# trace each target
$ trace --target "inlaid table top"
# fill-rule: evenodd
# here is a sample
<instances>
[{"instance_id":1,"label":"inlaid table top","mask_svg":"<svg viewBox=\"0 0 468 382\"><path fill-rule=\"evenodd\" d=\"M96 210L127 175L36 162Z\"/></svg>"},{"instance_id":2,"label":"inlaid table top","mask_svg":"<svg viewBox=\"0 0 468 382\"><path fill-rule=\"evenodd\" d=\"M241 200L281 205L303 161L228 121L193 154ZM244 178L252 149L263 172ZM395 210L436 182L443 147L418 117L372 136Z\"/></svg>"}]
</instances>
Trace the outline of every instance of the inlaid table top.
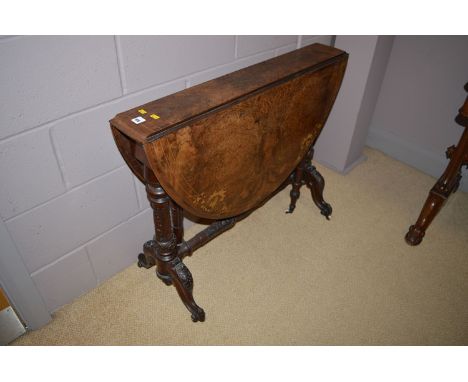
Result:
<instances>
[{"instance_id":1,"label":"inlaid table top","mask_svg":"<svg viewBox=\"0 0 468 382\"><path fill-rule=\"evenodd\" d=\"M129 139L142 148L144 158L167 193L184 209L196 216L211 219L220 219L241 214L259 205L285 181L316 140L330 112L343 78L348 56L345 52L325 45L315 44L226 75L121 113L110 121L117 142ZM131 154L125 154L118 142L119 148L131 167ZM142 180L142 174L138 174L137 165L132 169Z\"/></svg>"},{"instance_id":2,"label":"inlaid table top","mask_svg":"<svg viewBox=\"0 0 468 382\"><path fill-rule=\"evenodd\" d=\"M167 132L194 119L201 115L230 103L238 99L260 91L264 88L285 80L304 71L316 70L337 60L342 60L347 57L347 53L335 48L319 44L313 44L300 49L217 78L118 114L111 120L111 124L138 142L142 143L150 141ZM132 119L141 115L146 121L137 125L133 124ZM155 119L150 117L153 113L160 118ZM143 108L147 113L143 115L139 112Z\"/></svg>"}]
</instances>

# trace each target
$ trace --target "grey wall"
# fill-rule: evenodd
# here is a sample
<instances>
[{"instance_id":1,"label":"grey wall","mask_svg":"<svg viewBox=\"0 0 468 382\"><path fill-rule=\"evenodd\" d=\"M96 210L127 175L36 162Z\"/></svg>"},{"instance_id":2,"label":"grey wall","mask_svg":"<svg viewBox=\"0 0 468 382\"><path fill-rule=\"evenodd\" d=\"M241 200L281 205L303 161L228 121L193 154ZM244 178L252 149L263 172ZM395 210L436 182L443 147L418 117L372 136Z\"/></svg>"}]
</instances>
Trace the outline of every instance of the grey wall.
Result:
<instances>
[{"instance_id":1,"label":"grey wall","mask_svg":"<svg viewBox=\"0 0 468 382\"><path fill-rule=\"evenodd\" d=\"M393 37L383 36L336 36L335 46L349 53L348 64L341 88L324 130L316 144L315 159L338 172L346 173L363 160L363 150L368 132L369 122L372 116L393 41Z\"/></svg>"},{"instance_id":2,"label":"grey wall","mask_svg":"<svg viewBox=\"0 0 468 382\"><path fill-rule=\"evenodd\" d=\"M7 295L12 305L18 314L29 329L36 329L46 324L51 318L48 310L23 261L16 248L15 244L12 240L7 230L4 222L0 220L0 285Z\"/></svg>"},{"instance_id":3,"label":"grey wall","mask_svg":"<svg viewBox=\"0 0 468 382\"><path fill-rule=\"evenodd\" d=\"M395 39L380 94L371 124L367 144L380 150L437 178L441 175L448 162L444 155L447 147L457 143L463 129L453 121L466 96L463 86L468 80L468 36L399 36ZM461 189L468 191L468 177L465 172Z\"/></svg>"},{"instance_id":4,"label":"grey wall","mask_svg":"<svg viewBox=\"0 0 468 382\"><path fill-rule=\"evenodd\" d=\"M71 301L134 262L143 242L152 237L152 218L143 188L130 173L116 149L108 127L108 120L121 111L314 42L331 43L331 36L244 36L114 37L110 36L92 37L20 37L0 38L0 216L27 272L31 277L49 313ZM0 255L3 262L9 263L12 250L2 242ZM9 280L2 281L8 289Z\"/></svg>"}]
</instances>

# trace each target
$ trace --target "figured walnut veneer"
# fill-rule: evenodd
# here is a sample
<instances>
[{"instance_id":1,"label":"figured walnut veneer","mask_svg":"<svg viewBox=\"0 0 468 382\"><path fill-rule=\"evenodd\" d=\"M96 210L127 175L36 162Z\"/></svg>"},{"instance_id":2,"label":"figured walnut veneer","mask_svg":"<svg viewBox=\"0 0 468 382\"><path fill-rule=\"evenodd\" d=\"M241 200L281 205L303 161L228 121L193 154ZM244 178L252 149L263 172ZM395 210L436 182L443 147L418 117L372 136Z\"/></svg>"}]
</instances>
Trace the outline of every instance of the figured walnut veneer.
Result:
<instances>
[{"instance_id":1,"label":"figured walnut veneer","mask_svg":"<svg viewBox=\"0 0 468 382\"><path fill-rule=\"evenodd\" d=\"M304 156L321 131L338 91L346 64L346 55L337 50L316 45L288 55L294 59L285 60L286 55L209 82L118 115L111 123L114 127L143 145L148 162L166 191L180 206L196 216L212 219L219 219L237 215L257 206L283 182ZM148 123L135 125L130 120L139 115L138 108L160 116L158 120L146 118ZM325 51L329 51L327 60L318 62L315 56L322 57ZM136 171L141 180L142 169ZM268 68L276 69L269 73ZM310 66L311 57L315 58ZM128 163L133 158L126 158Z\"/></svg>"},{"instance_id":2,"label":"figured walnut veneer","mask_svg":"<svg viewBox=\"0 0 468 382\"><path fill-rule=\"evenodd\" d=\"M184 209L197 216L212 219L221 219L237 215L254 208L275 191L299 163L319 134L334 100L343 71L336 71L334 67L327 67L321 70L294 79L250 97L236 104L188 125L145 146L145 150L150 164L167 193Z\"/></svg>"}]
</instances>

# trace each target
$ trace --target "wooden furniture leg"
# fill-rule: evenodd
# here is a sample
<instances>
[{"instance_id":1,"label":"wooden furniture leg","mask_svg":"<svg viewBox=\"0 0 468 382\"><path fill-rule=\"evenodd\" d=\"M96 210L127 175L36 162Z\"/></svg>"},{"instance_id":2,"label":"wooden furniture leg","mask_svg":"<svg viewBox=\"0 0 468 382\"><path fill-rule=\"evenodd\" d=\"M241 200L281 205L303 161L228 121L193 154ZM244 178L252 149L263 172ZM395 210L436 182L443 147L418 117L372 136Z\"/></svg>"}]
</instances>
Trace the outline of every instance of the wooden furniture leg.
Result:
<instances>
[{"instance_id":1,"label":"wooden furniture leg","mask_svg":"<svg viewBox=\"0 0 468 382\"><path fill-rule=\"evenodd\" d=\"M302 160L293 173L292 178L292 188L290 192L290 196L291 200L288 210L286 210L286 213L292 213L296 207L296 203L300 195L300 189L304 182L304 174L305 160L306 159Z\"/></svg>"},{"instance_id":2,"label":"wooden furniture leg","mask_svg":"<svg viewBox=\"0 0 468 382\"><path fill-rule=\"evenodd\" d=\"M410 227L405 237L406 242L410 245L414 246L420 244L429 226L442 207L449 196L457 190L462 176L461 173L462 166L468 166L468 96L463 106L459 109L459 113L455 119L458 124L465 127L464 131L457 146L452 146L447 149L446 156L450 161L445 171L430 191L429 195L423 207L416 223ZM464 87L468 93L468 82Z\"/></svg>"},{"instance_id":3,"label":"wooden furniture leg","mask_svg":"<svg viewBox=\"0 0 468 382\"><path fill-rule=\"evenodd\" d=\"M232 218L216 221L189 240L184 241L183 214L183 209L171 199L160 185L151 169L145 166L144 173L147 195L153 211L155 230L154 239L146 242L143 247L143 253L139 254L137 265L148 269L156 265L156 276L169 286L174 284L181 300L190 312L193 322L205 321L205 312L195 302L193 296L193 278L190 271L182 261L185 256L189 256L197 249L204 245L223 232L233 227L235 223L249 214L247 213Z\"/></svg>"},{"instance_id":4,"label":"wooden furniture leg","mask_svg":"<svg viewBox=\"0 0 468 382\"><path fill-rule=\"evenodd\" d=\"M176 239L178 249L183 241L184 234L183 217L183 211L171 198L170 203L171 213L174 232Z\"/></svg>"},{"instance_id":5,"label":"wooden furniture leg","mask_svg":"<svg viewBox=\"0 0 468 382\"><path fill-rule=\"evenodd\" d=\"M314 150L315 149L311 148L306 156L305 175L305 180L306 184L310 189L313 201L320 210L321 214L328 220L332 212L332 207L323 198L323 192L325 184L324 179L322 176L312 164L311 162L314 154Z\"/></svg>"},{"instance_id":6,"label":"wooden furniture leg","mask_svg":"<svg viewBox=\"0 0 468 382\"><path fill-rule=\"evenodd\" d=\"M321 214L328 220L332 212L332 207L323 198L323 192L325 184L324 179L322 176L312 164L312 160L314 153L313 147L311 147L305 157L300 163L293 174L292 181L292 189L290 193L291 201L289 208L285 213L292 213L296 207L296 202L300 195L300 187L305 184L309 187L313 201L320 210Z\"/></svg>"},{"instance_id":7,"label":"wooden furniture leg","mask_svg":"<svg viewBox=\"0 0 468 382\"><path fill-rule=\"evenodd\" d=\"M167 285L174 284L179 295L184 304L189 311L194 322L205 320L205 312L195 303L192 292L193 288L193 279L191 273L178 255L178 246L183 242L183 235L182 212L178 206L171 200L159 183L151 169L145 166L145 178L147 195L153 211L155 230L155 239L145 243L143 257L140 253L139 260L145 268L150 268L152 263L156 265L156 275Z\"/></svg>"}]
</instances>

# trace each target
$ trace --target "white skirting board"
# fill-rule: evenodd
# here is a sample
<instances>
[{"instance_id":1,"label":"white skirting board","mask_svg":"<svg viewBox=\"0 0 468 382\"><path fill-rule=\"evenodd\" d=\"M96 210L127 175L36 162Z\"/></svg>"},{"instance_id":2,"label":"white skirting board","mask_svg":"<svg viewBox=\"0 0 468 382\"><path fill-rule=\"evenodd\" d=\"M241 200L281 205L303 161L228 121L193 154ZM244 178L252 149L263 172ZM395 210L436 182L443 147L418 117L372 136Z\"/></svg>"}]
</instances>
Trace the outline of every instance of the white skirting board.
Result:
<instances>
[{"instance_id":1,"label":"white skirting board","mask_svg":"<svg viewBox=\"0 0 468 382\"><path fill-rule=\"evenodd\" d=\"M421 171L438 179L441 176L449 162L445 157L445 149L437 155L429 151L417 146L412 143L407 142L392 134L382 130L370 129L366 143L370 147L377 149L394 158L420 170ZM468 172L463 170L463 177L459 189L468 193ZM459 142L452 142L455 145Z\"/></svg>"}]
</instances>

